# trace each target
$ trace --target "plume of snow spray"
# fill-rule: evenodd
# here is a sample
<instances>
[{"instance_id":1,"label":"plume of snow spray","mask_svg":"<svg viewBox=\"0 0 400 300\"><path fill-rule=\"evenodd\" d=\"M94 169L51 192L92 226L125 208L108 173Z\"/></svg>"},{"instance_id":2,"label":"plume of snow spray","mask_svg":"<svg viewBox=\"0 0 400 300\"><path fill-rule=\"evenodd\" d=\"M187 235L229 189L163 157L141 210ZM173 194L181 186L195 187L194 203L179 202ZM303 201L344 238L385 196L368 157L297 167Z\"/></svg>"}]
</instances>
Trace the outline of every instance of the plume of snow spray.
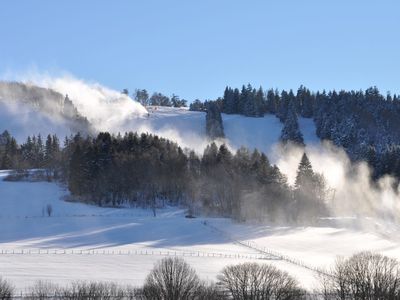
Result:
<instances>
[{"instance_id":1,"label":"plume of snow spray","mask_svg":"<svg viewBox=\"0 0 400 300\"><path fill-rule=\"evenodd\" d=\"M352 163L343 149L338 148L334 146L329 142L324 142L320 145L310 146L305 149L297 147L291 147L285 151L276 150L275 156L277 157L276 163L283 173L287 175L289 184L293 185L295 180L297 170L302 154L306 151L315 172L322 174L325 178L330 191L327 200L332 216L353 216L363 218L378 218L385 221L396 222L400 221L400 187L395 185L395 179L388 175L373 183L371 177L371 170L365 162L356 163Z\"/></svg>"},{"instance_id":2,"label":"plume of snow spray","mask_svg":"<svg viewBox=\"0 0 400 300\"><path fill-rule=\"evenodd\" d=\"M96 83L89 83L69 75L57 77L34 73L21 78L22 80L31 82L39 86L49 88L68 96L82 116L86 117L97 131L107 131L113 133L122 133L130 131L141 133L150 133L158 135L176 142L183 148L191 148L201 153L209 142L205 135L194 132L182 130L182 128L177 128L178 125L159 122L155 125L152 120L148 118L149 114L146 108L126 95Z\"/></svg>"}]
</instances>

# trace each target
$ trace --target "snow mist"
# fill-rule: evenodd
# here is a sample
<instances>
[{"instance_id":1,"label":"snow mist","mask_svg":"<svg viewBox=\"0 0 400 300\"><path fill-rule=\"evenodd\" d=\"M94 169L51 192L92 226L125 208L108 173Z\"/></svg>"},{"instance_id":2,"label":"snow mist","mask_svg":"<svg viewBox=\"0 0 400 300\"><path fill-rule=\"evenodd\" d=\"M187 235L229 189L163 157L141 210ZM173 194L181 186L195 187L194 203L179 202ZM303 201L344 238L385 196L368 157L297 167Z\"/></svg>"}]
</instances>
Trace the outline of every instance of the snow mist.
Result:
<instances>
[{"instance_id":1,"label":"snow mist","mask_svg":"<svg viewBox=\"0 0 400 300\"><path fill-rule=\"evenodd\" d=\"M96 82L89 82L76 78L69 74L60 76L52 76L45 73L31 72L27 72L22 75L6 76L14 80L29 83L37 86L51 89L69 97L80 114L88 119L97 132L106 131L116 134L131 131L141 133L152 133L174 141L184 148L189 148L201 153L209 142L205 135L196 133L189 130L182 130L178 125L149 118L149 113L146 108L139 103L128 96L120 92L106 87Z\"/></svg>"},{"instance_id":2,"label":"snow mist","mask_svg":"<svg viewBox=\"0 0 400 300\"><path fill-rule=\"evenodd\" d=\"M276 163L283 173L287 175L289 184L294 185L297 170L302 154L306 152L311 162L314 171L324 175L327 185L327 205L330 210L331 216L339 218L344 217L352 217L359 220L355 223L371 226L378 230L381 225L377 220L383 220L391 222L396 222L400 221L400 186L396 184L396 180L388 174L374 183L371 178L371 171L366 162L352 163L344 150L336 147L329 142L324 142L319 145L307 146L305 150L302 148L292 146L284 151L278 147L275 148Z\"/></svg>"}]
</instances>

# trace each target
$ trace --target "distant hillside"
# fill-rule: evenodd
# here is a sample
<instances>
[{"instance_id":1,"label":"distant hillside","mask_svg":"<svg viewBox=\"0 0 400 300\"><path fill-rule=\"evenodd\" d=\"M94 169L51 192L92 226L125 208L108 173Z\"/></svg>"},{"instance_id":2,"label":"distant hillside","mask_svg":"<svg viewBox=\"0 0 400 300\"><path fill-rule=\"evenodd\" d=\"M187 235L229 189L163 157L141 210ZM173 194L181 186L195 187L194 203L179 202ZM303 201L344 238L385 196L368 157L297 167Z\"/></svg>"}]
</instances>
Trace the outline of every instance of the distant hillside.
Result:
<instances>
[{"instance_id":1,"label":"distant hillside","mask_svg":"<svg viewBox=\"0 0 400 300\"><path fill-rule=\"evenodd\" d=\"M0 131L9 130L18 140L25 139L28 135L39 134L45 135L51 133L55 133L61 136L77 132L86 133L94 132L87 119L80 114L68 96L64 95L53 90L36 86L18 82L0 82Z\"/></svg>"}]
</instances>

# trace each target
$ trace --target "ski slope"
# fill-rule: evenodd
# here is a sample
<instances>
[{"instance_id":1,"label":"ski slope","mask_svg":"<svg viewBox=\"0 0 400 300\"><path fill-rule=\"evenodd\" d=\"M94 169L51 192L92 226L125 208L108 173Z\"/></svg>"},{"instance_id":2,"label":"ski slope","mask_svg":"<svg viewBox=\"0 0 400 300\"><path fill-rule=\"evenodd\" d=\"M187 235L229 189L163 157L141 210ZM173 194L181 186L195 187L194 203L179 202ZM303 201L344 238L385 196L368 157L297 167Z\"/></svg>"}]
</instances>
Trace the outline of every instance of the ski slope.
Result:
<instances>
[{"instance_id":1,"label":"ski slope","mask_svg":"<svg viewBox=\"0 0 400 300\"><path fill-rule=\"evenodd\" d=\"M172 207L158 210L155 218L150 210L136 208L105 208L63 201L68 192L62 187L54 183L42 182L10 182L0 181L0 275L14 282L18 290L22 291L38 279L50 280L62 284L79 279L86 280L114 281L122 284L141 285L156 261L167 256L180 256L189 262L204 280L214 280L224 266L249 261L260 263L271 263L295 276L305 288L311 290L317 286L315 272L281 259L277 256L264 253L257 250L266 248L297 260L301 260L310 266L321 267L331 263L338 254L348 255L361 250L372 250L398 257L400 252L400 241L392 239L400 232L397 227L391 232L390 237L371 233L362 229L348 229L330 224L324 227L284 227L244 224L238 224L223 218L203 218L189 219L184 217L184 210ZM49 204L53 206L53 213L51 217L43 216L43 208ZM0 171L0 180L6 175L7 171Z\"/></svg>"},{"instance_id":2,"label":"ski slope","mask_svg":"<svg viewBox=\"0 0 400 300\"><path fill-rule=\"evenodd\" d=\"M206 137L205 124L205 112L196 112L190 111L186 108L160 107L162 106L150 106L146 108L148 112L145 116L133 118L127 122L124 128L127 131L133 131L157 134L158 135L171 140L177 143L182 147L196 150L197 152L202 153L203 150L209 142Z\"/></svg>"},{"instance_id":3,"label":"ski slope","mask_svg":"<svg viewBox=\"0 0 400 300\"><path fill-rule=\"evenodd\" d=\"M175 141L182 146L196 150L201 153L205 146L210 143L206 135L205 128L205 113L189 111L187 108L155 107L149 106L147 109L149 113L147 117L133 119L125 129L142 132L151 132ZM241 115L234 115L222 114L225 137L224 142L234 151L243 146L252 150L257 149L266 153L270 153L274 150L274 146L278 143L283 125L276 116L267 114L263 117L259 118L246 117ZM315 126L312 119L299 118L299 125L307 145L316 144L320 142L315 133Z\"/></svg>"},{"instance_id":4,"label":"ski slope","mask_svg":"<svg viewBox=\"0 0 400 300\"><path fill-rule=\"evenodd\" d=\"M232 115L222 114L223 124L227 142L233 149L237 149L243 146L253 150L256 148L261 151L268 153L272 151L272 147L277 143L278 143L282 128L282 123L273 115L266 115L261 118L253 118L240 115Z\"/></svg>"}]
</instances>

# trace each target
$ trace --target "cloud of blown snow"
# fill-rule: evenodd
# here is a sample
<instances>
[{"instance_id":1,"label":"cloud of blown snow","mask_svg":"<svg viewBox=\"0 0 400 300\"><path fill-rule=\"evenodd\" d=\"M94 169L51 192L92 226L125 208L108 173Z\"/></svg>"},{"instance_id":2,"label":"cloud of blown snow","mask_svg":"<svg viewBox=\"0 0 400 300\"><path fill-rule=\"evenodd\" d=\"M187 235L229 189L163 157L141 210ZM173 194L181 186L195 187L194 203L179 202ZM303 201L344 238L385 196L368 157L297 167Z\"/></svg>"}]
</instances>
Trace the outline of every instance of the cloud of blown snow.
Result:
<instances>
[{"instance_id":1,"label":"cloud of blown snow","mask_svg":"<svg viewBox=\"0 0 400 300\"><path fill-rule=\"evenodd\" d=\"M34 83L54 90L68 96L81 114L86 117L93 126L99 131L120 131L124 129L129 121L135 118L142 117L148 113L142 105L137 102L132 100L130 97L119 92L105 87L97 83L88 83L70 76L56 77L56 78L44 76L32 79Z\"/></svg>"},{"instance_id":2,"label":"cloud of blown snow","mask_svg":"<svg viewBox=\"0 0 400 300\"><path fill-rule=\"evenodd\" d=\"M302 154L306 152L313 167L314 171L324 175L328 187L327 196L327 203L333 216L346 216L377 217L392 221L396 220L400 222L400 186L395 186L395 179L390 176L386 176L373 183L371 179L371 170L365 162L357 163L352 163L343 149L334 146L328 142L324 142L320 145L308 146L305 149L293 146L283 151L277 147L275 154L277 158L276 163L282 172L287 175L289 184L293 185L295 181L297 170Z\"/></svg>"},{"instance_id":3,"label":"cloud of blown snow","mask_svg":"<svg viewBox=\"0 0 400 300\"><path fill-rule=\"evenodd\" d=\"M142 133L152 133L169 139L178 143L181 147L194 149L200 154L209 142L205 134L205 117L201 114L199 123L194 124L187 129L187 123L181 124L178 118L174 119L164 119L149 117L150 115L146 108L126 95L95 82L88 82L84 80L78 79L69 74L63 74L58 76L33 71L17 75L7 74L6 78L54 90L64 95L67 95L82 116L86 117L93 127L98 131L106 131L114 133L122 133L130 131Z\"/></svg>"}]
</instances>

